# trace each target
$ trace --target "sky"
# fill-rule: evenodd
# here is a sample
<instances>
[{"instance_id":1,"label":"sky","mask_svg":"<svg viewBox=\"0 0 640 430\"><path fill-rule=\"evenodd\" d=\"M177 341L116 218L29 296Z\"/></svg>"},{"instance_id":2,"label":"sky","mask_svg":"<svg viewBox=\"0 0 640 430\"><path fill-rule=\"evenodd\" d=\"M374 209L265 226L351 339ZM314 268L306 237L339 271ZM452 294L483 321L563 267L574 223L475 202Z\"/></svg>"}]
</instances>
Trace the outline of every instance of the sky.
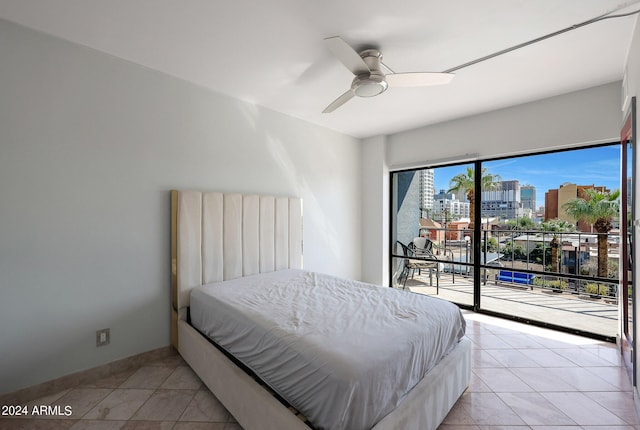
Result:
<instances>
[{"instance_id":1,"label":"sky","mask_svg":"<svg viewBox=\"0 0 640 430\"><path fill-rule=\"evenodd\" d=\"M550 189L557 189L563 184L568 182L583 185L605 186L612 191L620 188L620 145L593 148L558 152L540 155L527 156L491 161L483 163L490 173L500 175L502 180L519 180L520 185L532 185L536 187L536 207L544 206L544 193ZM457 166L434 168L434 179L436 192L442 189L449 190L449 180L457 174L465 172L468 164Z\"/></svg>"}]
</instances>

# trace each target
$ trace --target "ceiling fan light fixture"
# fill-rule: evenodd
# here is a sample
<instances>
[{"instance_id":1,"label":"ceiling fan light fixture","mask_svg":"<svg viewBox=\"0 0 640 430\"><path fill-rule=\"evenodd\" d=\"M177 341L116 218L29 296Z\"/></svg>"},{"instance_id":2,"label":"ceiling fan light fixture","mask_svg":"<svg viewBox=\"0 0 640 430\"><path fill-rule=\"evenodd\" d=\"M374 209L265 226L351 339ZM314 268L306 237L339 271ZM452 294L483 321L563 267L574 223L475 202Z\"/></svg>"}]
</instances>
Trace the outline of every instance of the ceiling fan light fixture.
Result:
<instances>
[{"instance_id":1,"label":"ceiling fan light fixture","mask_svg":"<svg viewBox=\"0 0 640 430\"><path fill-rule=\"evenodd\" d=\"M352 89L355 94L360 97L372 97L380 94L388 88L388 85L383 76L373 74L369 75L361 76L355 78L352 84Z\"/></svg>"}]
</instances>

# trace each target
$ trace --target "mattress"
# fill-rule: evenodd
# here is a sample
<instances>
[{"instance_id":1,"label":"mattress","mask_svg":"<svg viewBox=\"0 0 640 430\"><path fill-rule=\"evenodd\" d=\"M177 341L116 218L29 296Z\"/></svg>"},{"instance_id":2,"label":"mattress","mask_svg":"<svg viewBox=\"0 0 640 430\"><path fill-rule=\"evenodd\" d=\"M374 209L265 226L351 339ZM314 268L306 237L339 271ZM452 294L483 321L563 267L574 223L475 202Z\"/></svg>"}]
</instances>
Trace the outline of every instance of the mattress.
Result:
<instances>
[{"instance_id":1,"label":"mattress","mask_svg":"<svg viewBox=\"0 0 640 430\"><path fill-rule=\"evenodd\" d=\"M464 334L465 322L457 306L441 299L371 285L306 271L290 269L205 285L191 290L191 324L249 368L278 394L307 417L316 429L349 430L368 430L395 408L403 398L433 366L455 347Z\"/></svg>"}]
</instances>

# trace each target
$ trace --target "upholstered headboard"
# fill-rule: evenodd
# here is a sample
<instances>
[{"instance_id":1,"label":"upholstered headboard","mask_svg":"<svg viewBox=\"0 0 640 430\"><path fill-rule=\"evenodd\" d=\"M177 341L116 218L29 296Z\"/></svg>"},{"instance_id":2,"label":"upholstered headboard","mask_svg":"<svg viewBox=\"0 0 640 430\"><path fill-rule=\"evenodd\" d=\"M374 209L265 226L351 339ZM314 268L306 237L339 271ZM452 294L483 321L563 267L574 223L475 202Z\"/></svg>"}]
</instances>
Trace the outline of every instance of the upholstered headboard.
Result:
<instances>
[{"instance_id":1,"label":"upholstered headboard","mask_svg":"<svg viewBox=\"0 0 640 430\"><path fill-rule=\"evenodd\" d=\"M186 319L186 309L189 305L190 291L194 286L289 268L302 268L302 204L300 198L247 194L172 190L171 195L171 265L172 344L177 348L177 319Z\"/></svg>"}]
</instances>

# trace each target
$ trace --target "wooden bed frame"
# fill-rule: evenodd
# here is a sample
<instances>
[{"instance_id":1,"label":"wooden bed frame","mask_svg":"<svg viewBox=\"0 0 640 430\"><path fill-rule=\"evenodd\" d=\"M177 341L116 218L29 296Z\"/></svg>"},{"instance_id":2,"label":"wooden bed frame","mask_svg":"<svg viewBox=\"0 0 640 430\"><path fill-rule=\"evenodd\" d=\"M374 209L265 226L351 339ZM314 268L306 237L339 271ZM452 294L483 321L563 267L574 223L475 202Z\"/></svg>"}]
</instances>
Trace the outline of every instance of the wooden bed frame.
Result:
<instances>
[{"instance_id":1,"label":"wooden bed frame","mask_svg":"<svg viewBox=\"0 0 640 430\"><path fill-rule=\"evenodd\" d=\"M309 427L275 397L222 353L186 321L191 289L204 284L290 268L302 268L302 201L297 198L245 194L172 190L171 196L171 342L190 366L245 430L309 430ZM471 372L471 342L464 337L460 344L438 364L407 394L398 407L374 426L373 430L411 429L420 430L436 429L469 384Z\"/></svg>"}]
</instances>

